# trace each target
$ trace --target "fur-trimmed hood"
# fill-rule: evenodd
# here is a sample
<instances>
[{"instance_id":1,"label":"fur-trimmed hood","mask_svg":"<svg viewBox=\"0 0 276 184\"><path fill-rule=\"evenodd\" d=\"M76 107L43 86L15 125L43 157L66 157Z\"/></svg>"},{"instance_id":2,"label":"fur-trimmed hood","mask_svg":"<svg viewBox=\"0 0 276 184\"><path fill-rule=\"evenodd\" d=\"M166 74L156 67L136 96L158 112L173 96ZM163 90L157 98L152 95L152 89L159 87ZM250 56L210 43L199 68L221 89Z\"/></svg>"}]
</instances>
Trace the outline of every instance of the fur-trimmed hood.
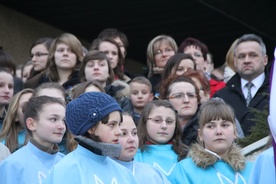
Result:
<instances>
[{"instance_id":1,"label":"fur-trimmed hood","mask_svg":"<svg viewBox=\"0 0 276 184\"><path fill-rule=\"evenodd\" d=\"M115 98L118 103L121 107L123 109L126 111L129 109L131 109L130 92L130 86L125 82L119 80L115 80L111 85L105 87L105 92L114 98Z\"/></svg>"},{"instance_id":2,"label":"fur-trimmed hood","mask_svg":"<svg viewBox=\"0 0 276 184\"><path fill-rule=\"evenodd\" d=\"M119 99L123 98L124 97L129 97L130 95L130 87L127 83L120 80L117 80L115 81L110 85L105 88L106 92L113 97L118 100Z\"/></svg>"},{"instance_id":3,"label":"fur-trimmed hood","mask_svg":"<svg viewBox=\"0 0 276 184\"><path fill-rule=\"evenodd\" d=\"M210 152L206 151L200 144L196 143L191 146L188 156L192 158L193 162L199 167L200 167L204 169L207 167L212 165L219 160L219 158L220 157L216 156ZM231 147L227 155L223 158L220 159L222 160L227 163L237 172L243 170L246 164L246 160L244 156L241 153L241 151L239 147L237 146L231 146Z\"/></svg>"}]
</instances>

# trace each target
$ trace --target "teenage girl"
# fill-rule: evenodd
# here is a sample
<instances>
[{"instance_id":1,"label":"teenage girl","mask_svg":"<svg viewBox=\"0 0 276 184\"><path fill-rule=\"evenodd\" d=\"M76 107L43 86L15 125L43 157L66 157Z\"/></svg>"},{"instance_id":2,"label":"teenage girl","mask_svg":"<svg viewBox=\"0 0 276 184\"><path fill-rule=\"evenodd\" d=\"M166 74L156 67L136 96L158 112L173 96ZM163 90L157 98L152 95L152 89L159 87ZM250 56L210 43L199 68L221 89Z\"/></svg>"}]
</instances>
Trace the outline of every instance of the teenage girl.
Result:
<instances>
[{"instance_id":1,"label":"teenage girl","mask_svg":"<svg viewBox=\"0 0 276 184\"><path fill-rule=\"evenodd\" d=\"M182 137L181 128L177 113L173 106L167 101L163 100L157 100L148 103L145 107L142 112L140 121L138 125L139 146L139 150L135 156L135 160L141 162L147 163L157 168L167 176L170 174L174 166L181 160L186 157L188 149L186 145L181 142L181 135Z\"/></svg>"}]
</instances>

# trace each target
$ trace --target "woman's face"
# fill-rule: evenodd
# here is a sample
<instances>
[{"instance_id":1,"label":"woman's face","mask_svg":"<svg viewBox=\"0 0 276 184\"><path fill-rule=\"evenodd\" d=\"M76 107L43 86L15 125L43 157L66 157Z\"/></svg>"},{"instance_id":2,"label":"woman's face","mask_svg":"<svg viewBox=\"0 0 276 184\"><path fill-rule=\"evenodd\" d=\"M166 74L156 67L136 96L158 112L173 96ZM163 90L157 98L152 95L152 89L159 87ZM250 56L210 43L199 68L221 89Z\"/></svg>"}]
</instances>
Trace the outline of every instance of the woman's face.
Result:
<instances>
[{"instance_id":1,"label":"woman's face","mask_svg":"<svg viewBox=\"0 0 276 184\"><path fill-rule=\"evenodd\" d=\"M192 56L195 61L196 65L196 69L204 72L205 67L206 63L203 57L202 51L197 47L193 45L189 46L188 46L184 49L184 53L189 54Z\"/></svg>"},{"instance_id":2,"label":"woman's face","mask_svg":"<svg viewBox=\"0 0 276 184\"><path fill-rule=\"evenodd\" d=\"M113 41L117 42L120 47L120 50L124 58L126 55L126 50L122 41L119 37L117 37L113 39L115 40Z\"/></svg>"},{"instance_id":3,"label":"woman's face","mask_svg":"<svg viewBox=\"0 0 276 184\"><path fill-rule=\"evenodd\" d=\"M178 112L179 117L186 119L191 119L195 114L197 110L198 106L198 101L195 86L188 82L176 82L169 86L169 101L174 107Z\"/></svg>"},{"instance_id":4,"label":"woman's face","mask_svg":"<svg viewBox=\"0 0 276 184\"><path fill-rule=\"evenodd\" d=\"M3 71L1 72L0 73L0 107L3 107L4 105L8 105L13 95L14 91L14 85L13 76L9 73Z\"/></svg>"},{"instance_id":5,"label":"woman's face","mask_svg":"<svg viewBox=\"0 0 276 184\"><path fill-rule=\"evenodd\" d=\"M163 41L162 41L159 48L156 48L154 52L155 66L160 68L164 68L169 58L173 56L174 54L175 56L175 52L169 44Z\"/></svg>"},{"instance_id":6,"label":"woman's face","mask_svg":"<svg viewBox=\"0 0 276 184\"><path fill-rule=\"evenodd\" d=\"M120 153L119 160L126 161L131 161L136 153L138 148L139 142L139 140L137 134L137 129L135 124L131 116L127 115L123 115L123 121L121 125L120 126L122 133L119 139L119 143L121 144L122 148L121 155Z\"/></svg>"},{"instance_id":7,"label":"woman's face","mask_svg":"<svg viewBox=\"0 0 276 184\"><path fill-rule=\"evenodd\" d=\"M109 70L107 60L92 60L88 61L85 67L84 71L86 80L89 81L90 81L94 80L105 84L109 76Z\"/></svg>"},{"instance_id":8,"label":"woman's face","mask_svg":"<svg viewBox=\"0 0 276 184\"><path fill-rule=\"evenodd\" d=\"M146 127L148 136L151 142L155 144L167 144L172 138L175 130L176 124L176 119L174 111L172 109L161 106L159 107L154 107L148 117L148 119L146 123Z\"/></svg>"},{"instance_id":9,"label":"woman's face","mask_svg":"<svg viewBox=\"0 0 276 184\"><path fill-rule=\"evenodd\" d=\"M32 97L33 93L26 93L22 95L21 96L18 103L18 108L16 114L17 114L17 118L19 122L22 127L25 127L24 115L22 111L22 109L25 103L28 102L31 97Z\"/></svg>"},{"instance_id":10,"label":"woman's face","mask_svg":"<svg viewBox=\"0 0 276 184\"><path fill-rule=\"evenodd\" d=\"M205 148L216 153L220 156L223 156L227 154L231 145L236 138L235 128L233 122L228 121L220 119L211 121L206 123L203 127L201 131L200 129L198 134L200 141L204 142Z\"/></svg>"},{"instance_id":11,"label":"woman's face","mask_svg":"<svg viewBox=\"0 0 276 184\"><path fill-rule=\"evenodd\" d=\"M31 60L33 63L34 72L35 71L41 71L45 69L47 64L48 55L48 51L44 44L39 44L35 46L31 49Z\"/></svg>"},{"instance_id":12,"label":"woman's face","mask_svg":"<svg viewBox=\"0 0 276 184\"><path fill-rule=\"evenodd\" d=\"M194 62L192 60L188 59L184 59L179 63L178 67L173 69L174 72L172 72L178 75L181 75L185 73L186 71L190 70L194 70L195 66L194 68Z\"/></svg>"},{"instance_id":13,"label":"woman's face","mask_svg":"<svg viewBox=\"0 0 276 184\"><path fill-rule=\"evenodd\" d=\"M110 64L112 68L112 69L116 68L117 65L119 61L118 51L119 53L117 46L109 42L105 41L103 42L101 42L99 46L99 51L103 52L108 58L110 62Z\"/></svg>"},{"instance_id":14,"label":"woman's face","mask_svg":"<svg viewBox=\"0 0 276 184\"><path fill-rule=\"evenodd\" d=\"M75 53L73 52L69 46L63 43L58 43L54 54L55 62L55 63L58 69L63 70L71 70L76 66L77 62L77 57Z\"/></svg>"}]
</instances>

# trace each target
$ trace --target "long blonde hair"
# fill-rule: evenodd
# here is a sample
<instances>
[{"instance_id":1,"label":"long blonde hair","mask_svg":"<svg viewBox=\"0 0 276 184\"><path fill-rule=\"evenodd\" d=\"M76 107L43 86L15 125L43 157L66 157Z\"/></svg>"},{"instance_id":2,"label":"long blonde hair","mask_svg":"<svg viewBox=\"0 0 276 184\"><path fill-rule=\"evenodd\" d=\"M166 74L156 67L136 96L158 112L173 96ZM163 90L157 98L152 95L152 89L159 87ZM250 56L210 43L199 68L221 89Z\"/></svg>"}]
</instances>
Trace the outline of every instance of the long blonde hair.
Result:
<instances>
[{"instance_id":1,"label":"long blonde hair","mask_svg":"<svg viewBox=\"0 0 276 184\"><path fill-rule=\"evenodd\" d=\"M34 93L33 89L32 89L27 88L19 92L15 95L12 98L8 108L7 113L3 122L2 130L0 134L0 140L4 140L5 138L5 144L9 149L11 153L15 151L19 148L18 135L19 132L24 129L17 119L17 111L19 107L19 102L21 97L25 94L29 93L33 94ZM25 143L26 145L27 141L25 138Z\"/></svg>"}]
</instances>

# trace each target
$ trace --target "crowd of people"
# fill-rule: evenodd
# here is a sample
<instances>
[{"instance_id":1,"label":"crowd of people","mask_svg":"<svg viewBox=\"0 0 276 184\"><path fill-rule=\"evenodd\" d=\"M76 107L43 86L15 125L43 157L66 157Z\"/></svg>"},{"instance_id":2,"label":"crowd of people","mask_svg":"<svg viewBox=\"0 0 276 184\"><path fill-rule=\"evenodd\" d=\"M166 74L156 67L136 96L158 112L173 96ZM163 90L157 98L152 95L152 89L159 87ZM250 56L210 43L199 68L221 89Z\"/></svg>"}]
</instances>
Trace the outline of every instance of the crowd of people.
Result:
<instances>
[{"instance_id":1,"label":"crowd of people","mask_svg":"<svg viewBox=\"0 0 276 184\"><path fill-rule=\"evenodd\" d=\"M103 30L87 49L81 43L77 37L69 33L64 33L56 38L39 38L30 47L30 60L19 66L15 65L12 57L1 48L0 55L0 183L14 184L19 183L37 184L66 183L176 183L233 183L237 184L254 183L262 183L268 176L276 179L273 152L272 148L260 155L255 165L241 154L241 147L237 142L256 133L252 131L257 121L256 110L269 109L270 97L270 68L265 45L261 38L254 34L245 34L235 40L229 48L224 65L215 69L213 57L206 44L195 38L187 38L178 46L170 35L158 35L149 42L147 49L147 74L133 75L125 67L125 59L127 55L128 41L127 36L119 30L113 28ZM271 164L272 172L257 175L259 166ZM275 116L270 116L271 122Z\"/></svg>"}]
</instances>

